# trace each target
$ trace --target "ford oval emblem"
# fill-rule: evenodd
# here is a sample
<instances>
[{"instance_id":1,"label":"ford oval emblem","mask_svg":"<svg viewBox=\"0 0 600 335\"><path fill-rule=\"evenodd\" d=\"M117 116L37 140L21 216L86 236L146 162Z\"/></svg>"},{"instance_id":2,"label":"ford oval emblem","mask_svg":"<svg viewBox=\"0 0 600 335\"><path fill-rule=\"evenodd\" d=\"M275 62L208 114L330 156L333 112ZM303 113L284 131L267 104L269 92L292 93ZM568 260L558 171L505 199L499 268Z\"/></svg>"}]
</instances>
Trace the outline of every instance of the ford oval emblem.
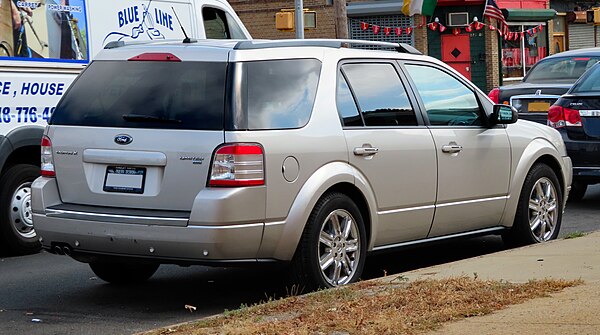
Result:
<instances>
[{"instance_id":1,"label":"ford oval emblem","mask_svg":"<svg viewBox=\"0 0 600 335\"><path fill-rule=\"evenodd\" d=\"M132 143L133 139L130 135L124 134L118 134L120 135L116 135L114 139L114 142L120 145L127 145L131 143Z\"/></svg>"}]
</instances>

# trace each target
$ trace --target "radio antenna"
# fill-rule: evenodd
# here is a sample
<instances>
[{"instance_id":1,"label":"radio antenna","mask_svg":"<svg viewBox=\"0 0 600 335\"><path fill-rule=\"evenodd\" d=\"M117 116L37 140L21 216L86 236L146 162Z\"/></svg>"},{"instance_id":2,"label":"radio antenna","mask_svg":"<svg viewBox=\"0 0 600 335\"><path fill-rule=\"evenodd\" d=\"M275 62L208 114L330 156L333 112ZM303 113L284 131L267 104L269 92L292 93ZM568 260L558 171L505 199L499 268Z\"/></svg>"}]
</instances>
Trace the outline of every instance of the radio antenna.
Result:
<instances>
[{"instance_id":1,"label":"radio antenna","mask_svg":"<svg viewBox=\"0 0 600 335\"><path fill-rule=\"evenodd\" d=\"M197 40L189 38L176 12L173 7L171 7L173 11L183 33L185 37L183 41L183 43L193 43L197 42Z\"/></svg>"}]
</instances>

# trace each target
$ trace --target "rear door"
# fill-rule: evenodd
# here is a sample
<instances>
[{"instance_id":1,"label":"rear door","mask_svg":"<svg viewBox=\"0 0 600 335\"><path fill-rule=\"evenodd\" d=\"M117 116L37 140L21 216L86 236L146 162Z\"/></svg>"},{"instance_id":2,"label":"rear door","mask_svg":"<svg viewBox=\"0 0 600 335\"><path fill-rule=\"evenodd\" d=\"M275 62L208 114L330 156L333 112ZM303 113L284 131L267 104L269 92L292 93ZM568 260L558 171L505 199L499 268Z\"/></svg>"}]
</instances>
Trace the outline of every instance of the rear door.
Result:
<instances>
[{"instance_id":1,"label":"rear door","mask_svg":"<svg viewBox=\"0 0 600 335\"><path fill-rule=\"evenodd\" d=\"M511 157L510 143L505 128L501 126L489 128L483 124L484 111L473 89L445 69L432 64L422 63L405 63L405 67L419 96L436 147L438 170L438 184L435 216L429 237L434 237L484 228L498 225L506 203L509 184Z\"/></svg>"},{"instance_id":2,"label":"rear door","mask_svg":"<svg viewBox=\"0 0 600 335\"><path fill-rule=\"evenodd\" d=\"M429 230L433 216L437 177L435 149L430 132L417 117L409 97L409 93L402 81L393 62L364 61L342 63L338 76L337 105L344 127L344 133L347 143L350 164L359 170L371 186L375 194L378 217L375 246L382 247L405 241L425 238Z\"/></svg>"},{"instance_id":3,"label":"rear door","mask_svg":"<svg viewBox=\"0 0 600 335\"><path fill-rule=\"evenodd\" d=\"M223 126L225 91L226 63L208 62L96 61L89 66L61 101L51 120L48 134L53 144L55 168L60 195L63 203L147 209L190 210L195 197L206 185L212 151L224 141Z\"/></svg>"}]
</instances>

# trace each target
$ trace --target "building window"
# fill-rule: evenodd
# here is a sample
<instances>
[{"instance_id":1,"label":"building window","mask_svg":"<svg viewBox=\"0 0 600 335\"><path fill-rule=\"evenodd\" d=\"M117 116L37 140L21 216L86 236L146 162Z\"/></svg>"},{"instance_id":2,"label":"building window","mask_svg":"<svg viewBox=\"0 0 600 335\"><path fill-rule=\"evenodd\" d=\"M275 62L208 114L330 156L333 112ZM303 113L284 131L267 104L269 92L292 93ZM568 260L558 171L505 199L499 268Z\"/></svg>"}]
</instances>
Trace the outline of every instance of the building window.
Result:
<instances>
[{"instance_id":1,"label":"building window","mask_svg":"<svg viewBox=\"0 0 600 335\"><path fill-rule=\"evenodd\" d=\"M527 33L528 29L530 32L542 23L527 23L521 24L509 23L510 32L514 32L519 33L524 32L524 38L515 40L502 40L502 71L503 79L519 79L523 78L529 69L538 61L548 55L547 27L544 22L544 29L531 34Z\"/></svg>"}]
</instances>

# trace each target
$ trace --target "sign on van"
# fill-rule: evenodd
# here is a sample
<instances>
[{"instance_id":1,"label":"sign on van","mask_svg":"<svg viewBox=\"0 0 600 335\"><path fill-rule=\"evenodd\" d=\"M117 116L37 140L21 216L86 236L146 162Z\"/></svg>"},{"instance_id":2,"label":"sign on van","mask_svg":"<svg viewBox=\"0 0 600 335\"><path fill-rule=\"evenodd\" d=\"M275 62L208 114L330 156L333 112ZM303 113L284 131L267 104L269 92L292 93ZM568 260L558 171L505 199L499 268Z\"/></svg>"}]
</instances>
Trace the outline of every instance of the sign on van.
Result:
<instances>
[{"instance_id":1,"label":"sign on van","mask_svg":"<svg viewBox=\"0 0 600 335\"><path fill-rule=\"evenodd\" d=\"M3 22L3 27L0 31L0 41L2 45L1 56L12 58L75 62L87 62L89 57L87 37L87 20L85 4L84 0L48 0L44 2L37 1L0 0L0 22Z\"/></svg>"},{"instance_id":2,"label":"sign on van","mask_svg":"<svg viewBox=\"0 0 600 335\"><path fill-rule=\"evenodd\" d=\"M67 63L86 63L109 42L120 41L179 39L184 37L175 16L176 12L184 26L192 35L195 30L192 24L192 7L190 2L174 0L124 0L114 1L58 0L34 1L0 0L0 59L45 61Z\"/></svg>"}]
</instances>

